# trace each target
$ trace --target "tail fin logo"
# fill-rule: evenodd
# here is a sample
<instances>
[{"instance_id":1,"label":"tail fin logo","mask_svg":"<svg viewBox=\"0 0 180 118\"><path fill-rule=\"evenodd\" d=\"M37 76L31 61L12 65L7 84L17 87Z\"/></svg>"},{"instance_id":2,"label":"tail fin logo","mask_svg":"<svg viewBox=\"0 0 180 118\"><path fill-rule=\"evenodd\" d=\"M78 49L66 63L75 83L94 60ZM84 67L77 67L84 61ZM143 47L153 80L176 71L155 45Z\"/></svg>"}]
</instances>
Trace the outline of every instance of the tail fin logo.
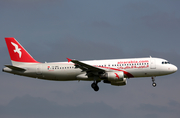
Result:
<instances>
[{"instance_id":1,"label":"tail fin logo","mask_svg":"<svg viewBox=\"0 0 180 118\"><path fill-rule=\"evenodd\" d=\"M21 48L18 48L18 45L12 42L11 43L15 48L14 52L16 53L16 51L19 55L19 58L21 58L22 54L21 50L20 52Z\"/></svg>"}]
</instances>

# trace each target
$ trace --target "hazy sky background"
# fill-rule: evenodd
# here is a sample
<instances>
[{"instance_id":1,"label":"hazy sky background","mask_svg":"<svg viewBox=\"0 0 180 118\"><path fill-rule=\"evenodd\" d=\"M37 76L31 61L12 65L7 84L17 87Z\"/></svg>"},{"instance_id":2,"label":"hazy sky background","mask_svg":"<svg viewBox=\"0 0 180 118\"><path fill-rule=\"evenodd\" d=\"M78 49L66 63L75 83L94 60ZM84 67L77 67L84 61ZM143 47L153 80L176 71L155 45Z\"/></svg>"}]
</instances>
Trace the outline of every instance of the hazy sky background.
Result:
<instances>
[{"instance_id":1,"label":"hazy sky background","mask_svg":"<svg viewBox=\"0 0 180 118\"><path fill-rule=\"evenodd\" d=\"M134 57L146 57L150 56L163 58L180 67L180 12L180 0L90 0L92 1L81 0L0 0L0 37L1 41L0 46L0 67L3 68L5 64L11 64L10 58L8 52L4 39L4 37L15 37L36 60L41 62L66 61L66 57L80 60L101 59L127 58ZM133 118L180 118L180 75L178 70L176 73L166 76L156 77L157 87L153 88L151 78L141 78L129 79L127 85L122 87L111 86L110 84L99 83L100 90L96 93L90 86L92 82L77 81L65 82L58 82L42 80L19 76L1 72L0 75L0 117L3 118L68 118L72 117L77 118L115 118L119 117L126 118L130 117Z\"/></svg>"}]
</instances>

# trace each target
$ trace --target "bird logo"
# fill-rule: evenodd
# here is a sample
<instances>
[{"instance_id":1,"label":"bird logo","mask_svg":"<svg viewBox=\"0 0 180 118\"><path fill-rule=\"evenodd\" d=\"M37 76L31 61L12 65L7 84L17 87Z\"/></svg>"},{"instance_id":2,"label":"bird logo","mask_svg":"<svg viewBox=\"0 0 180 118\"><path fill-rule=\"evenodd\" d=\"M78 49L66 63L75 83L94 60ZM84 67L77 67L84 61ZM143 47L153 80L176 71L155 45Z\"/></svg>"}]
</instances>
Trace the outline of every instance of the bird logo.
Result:
<instances>
[{"instance_id":1,"label":"bird logo","mask_svg":"<svg viewBox=\"0 0 180 118\"><path fill-rule=\"evenodd\" d=\"M119 79L119 76L116 72L115 74L118 79Z\"/></svg>"},{"instance_id":2,"label":"bird logo","mask_svg":"<svg viewBox=\"0 0 180 118\"><path fill-rule=\"evenodd\" d=\"M20 52L21 48L18 48L18 45L12 42L11 43L15 48L14 52L16 53L16 51L19 55L19 57L20 59L22 54L21 50Z\"/></svg>"}]
</instances>

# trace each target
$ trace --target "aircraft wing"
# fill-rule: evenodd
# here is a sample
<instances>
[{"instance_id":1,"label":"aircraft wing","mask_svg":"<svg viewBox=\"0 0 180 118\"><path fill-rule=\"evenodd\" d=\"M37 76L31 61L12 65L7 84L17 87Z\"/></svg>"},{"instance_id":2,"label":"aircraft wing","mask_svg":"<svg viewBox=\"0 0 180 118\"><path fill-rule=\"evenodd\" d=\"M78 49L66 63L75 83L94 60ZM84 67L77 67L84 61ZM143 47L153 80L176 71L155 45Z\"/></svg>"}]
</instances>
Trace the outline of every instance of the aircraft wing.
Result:
<instances>
[{"instance_id":1,"label":"aircraft wing","mask_svg":"<svg viewBox=\"0 0 180 118\"><path fill-rule=\"evenodd\" d=\"M92 66L88 64L81 62L77 60L74 60L67 58L68 60L68 62L70 62L74 63L76 68L80 68L82 71L91 72L100 72L104 73L105 71L106 70L93 66Z\"/></svg>"}]
</instances>

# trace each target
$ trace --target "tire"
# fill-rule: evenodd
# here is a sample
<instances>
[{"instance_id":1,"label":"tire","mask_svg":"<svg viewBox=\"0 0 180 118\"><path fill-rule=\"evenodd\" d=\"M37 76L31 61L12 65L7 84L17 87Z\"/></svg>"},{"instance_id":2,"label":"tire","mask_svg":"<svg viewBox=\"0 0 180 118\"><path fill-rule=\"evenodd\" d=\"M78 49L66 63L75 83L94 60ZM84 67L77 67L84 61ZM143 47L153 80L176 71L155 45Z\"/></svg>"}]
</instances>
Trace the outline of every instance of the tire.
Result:
<instances>
[{"instance_id":1,"label":"tire","mask_svg":"<svg viewBox=\"0 0 180 118\"><path fill-rule=\"evenodd\" d=\"M156 83L154 81L152 84L153 87L156 87Z\"/></svg>"},{"instance_id":2,"label":"tire","mask_svg":"<svg viewBox=\"0 0 180 118\"><path fill-rule=\"evenodd\" d=\"M93 89L97 86L95 83L92 83L91 86Z\"/></svg>"},{"instance_id":3,"label":"tire","mask_svg":"<svg viewBox=\"0 0 180 118\"><path fill-rule=\"evenodd\" d=\"M97 85L94 89L94 91L98 91L99 89L99 87Z\"/></svg>"}]
</instances>

